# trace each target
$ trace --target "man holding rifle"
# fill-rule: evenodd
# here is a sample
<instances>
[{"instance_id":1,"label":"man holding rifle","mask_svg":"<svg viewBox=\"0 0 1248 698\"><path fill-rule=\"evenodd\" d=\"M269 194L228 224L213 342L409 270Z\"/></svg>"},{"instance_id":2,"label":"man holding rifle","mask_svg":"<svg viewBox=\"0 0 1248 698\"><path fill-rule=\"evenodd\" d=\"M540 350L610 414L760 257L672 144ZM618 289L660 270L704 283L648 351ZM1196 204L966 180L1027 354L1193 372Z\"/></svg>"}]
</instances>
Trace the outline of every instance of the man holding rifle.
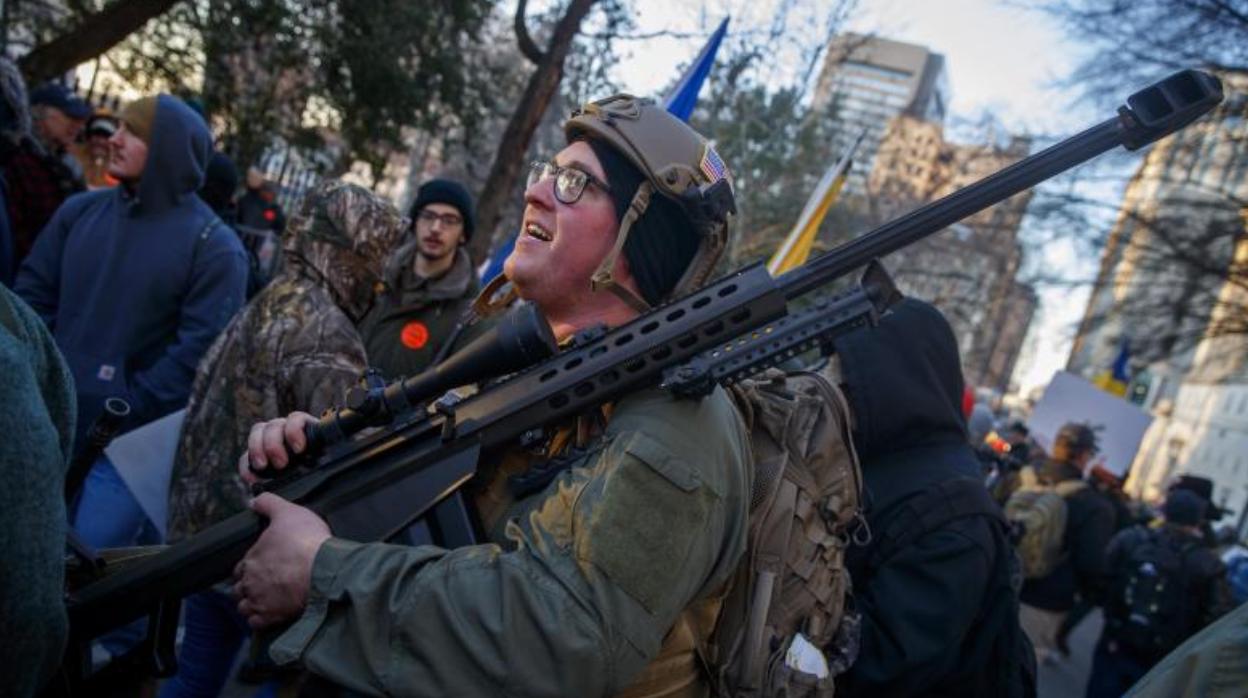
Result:
<instances>
[{"instance_id":1,"label":"man holding rifle","mask_svg":"<svg viewBox=\"0 0 1248 698\"><path fill-rule=\"evenodd\" d=\"M269 524L248 513L234 517L171 549L71 591L66 606L79 638L91 638L147 612L157 621L150 666L168 667L163 651L173 645L177 600L235 570L241 612L258 628L294 621L278 638L273 653L357 690L393 694L671 695L705 693L699 643L716 612L717 595L743 545L749 474L742 426L716 383L741 377L831 339L882 311L896 290L869 263L1114 147L1136 150L1192 122L1224 98L1217 79L1189 69L1133 94L1115 116L773 279L761 265L749 267L641 317L652 293L676 295L700 282L718 254L733 196L721 162L696 133L626 96L589 105L567 124L571 144L551 163L537 166L526 196L525 242L508 265L520 294L533 302L509 314L470 354L457 354L432 371L382 388L351 392L347 407L322 418L305 443L306 414L254 427L240 468L281 469L307 443L330 448L316 466L276 485L275 490L324 514L343 535L361 540L384 540L430 507L449 541L463 528L460 483L478 471L480 451L492 452L475 491L491 546L400 549L338 541L314 512L266 494L252 506ZM409 411L454 386L489 379L482 362L501 373L532 367L424 420ZM861 289L806 312L787 313L787 304L867 264ZM671 199L698 241L693 250L652 234L651 204ZM681 402L647 387L662 380L677 394L682 383L710 393L702 402ZM613 153L640 173L635 191L614 165ZM805 671L811 652L803 648L796 665L778 653L769 663ZM623 326L604 334L576 332L599 319ZM556 357L551 325L574 345ZM769 569L756 575L764 595L779 578ZM379 424L386 429L336 447L344 438ZM610 197L592 206L594 190ZM657 270L648 282L640 269Z\"/></svg>"},{"instance_id":2,"label":"man holding rifle","mask_svg":"<svg viewBox=\"0 0 1248 698\"><path fill-rule=\"evenodd\" d=\"M254 628L295 621L274 643L272 653L279 662L300 661L313 672L353 690L396 695L613 695L706 690L696 650L712 628L724 587L746 546L751 468L745 427L720 387L702 401L679 400L654 387L547 429L540 443L484 466L476 504L491 543L452 550L355 543L335 538L317 514L267 493L252 506L271 523L236 571L239 608ZM702 196L729 173L707 141L659 107L621 95L586 106L564 125L570 142L551 162L535 164L526 189L523 228L505 271L519 297L536 305L562 342L595 325L620 326L667 298L688 292L706 280L723 248L732 200ZM281 468L305 445L302 429L312 416L298 413L254 427L239 471L249 478L249 466Z\"/></svg>"}]
</instances>

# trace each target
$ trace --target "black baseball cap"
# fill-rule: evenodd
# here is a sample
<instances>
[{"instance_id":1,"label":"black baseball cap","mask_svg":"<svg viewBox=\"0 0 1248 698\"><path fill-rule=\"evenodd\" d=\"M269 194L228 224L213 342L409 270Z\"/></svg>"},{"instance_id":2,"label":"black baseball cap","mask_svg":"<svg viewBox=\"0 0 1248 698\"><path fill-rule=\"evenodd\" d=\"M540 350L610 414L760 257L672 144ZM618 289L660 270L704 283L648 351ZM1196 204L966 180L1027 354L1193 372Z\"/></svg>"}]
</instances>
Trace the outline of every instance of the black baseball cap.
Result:
<instances>
[{"instance_id":1,"label":"black baseball cap","mask_svg":"<svg viewBox=\"0 0 1248 698\"><path fill-rule=\"evenodd\" d=\"M84 120L90 117L93 111L90 105L63 84L52 82L41 85L30 92L29 99L31 106L44 105L57 108L71 118Z\"/></svg>"}]
</instances>

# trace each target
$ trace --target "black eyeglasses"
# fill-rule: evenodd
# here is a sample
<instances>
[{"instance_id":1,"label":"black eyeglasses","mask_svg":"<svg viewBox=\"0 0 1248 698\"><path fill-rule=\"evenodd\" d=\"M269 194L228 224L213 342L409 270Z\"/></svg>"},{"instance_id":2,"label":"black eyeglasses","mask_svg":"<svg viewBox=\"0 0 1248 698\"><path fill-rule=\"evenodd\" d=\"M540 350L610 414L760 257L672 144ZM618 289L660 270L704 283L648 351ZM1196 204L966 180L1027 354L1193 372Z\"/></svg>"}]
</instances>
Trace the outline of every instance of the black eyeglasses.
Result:
<instances>
[{"instance_id":1,"label":"black eyeglasses","mask_svg":"<svg viewBox=\"0 0 1248 698\"><path fill-rule=\"evenodd\" d=\"M573 204L580 200L588 184L592 184L605 192L610 193L609 187L590 174L578 169L560 166L552 162L534 162L531 166L527 185L531 186L553 176L555 198L560 202L566 204Z\"/></svg>"},{"instance_id":2,"label":"black eyeglasses","mask_svg":"<svg viewBox=\"0 0 1248 698\"><path fill-rule=\"evenodd\" d=\"M436 222L440 221L444 227L450 230L456 229L463 225L463 218L455 213L448 213L440 214L428 209L422 209L417 216L418 221L431 227Z\"/></svg>"}]
</instances>

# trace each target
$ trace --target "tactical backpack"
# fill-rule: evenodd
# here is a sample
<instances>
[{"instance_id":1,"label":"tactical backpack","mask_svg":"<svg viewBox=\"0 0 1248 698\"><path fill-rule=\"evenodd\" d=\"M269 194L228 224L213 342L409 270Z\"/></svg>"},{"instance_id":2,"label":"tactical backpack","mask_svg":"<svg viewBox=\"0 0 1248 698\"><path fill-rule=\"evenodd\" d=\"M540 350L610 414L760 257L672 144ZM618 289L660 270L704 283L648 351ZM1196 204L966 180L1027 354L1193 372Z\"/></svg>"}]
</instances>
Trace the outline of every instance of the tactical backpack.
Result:
<instances>
[{"instance_id":1,"label":"tactical backpack","mask_svg":"<svg viewBox=\"0 0 1248 698\"><path fill-rule=\"evenodd\" d=\"M1112 637L1142 659L1153 660L1163 657L1185 640L1191 625L1192 606L1189 601L1187 555L1200 546L1196 541L1181 543L1169 541L1158 531L1152 530L1129 552L1124 573L1118 576L1111 602L1116 606L1109 621Z\"/></svg>"},{"instance_id":2,"label":"tactical backpack","mask_svg":"<svg viewBox=\"0 0 1248 698\"><path fill-rule=\"evenodd\" d=\"M972 639L963 647L956 666L950 667L939 688L939 695L989 695L1002 698L1034 698L1036 677L1035 650L1019 623L1019 592L1022 585L1021 564L1010 543L1010 527L999 507L978 478L958 477L937 483L890 506L872 518L874 528L870 545L854 551L850 563L860 584L870 585L872 579L891 557L905 550L929 534L944 530L959 520L981 518L991 522L992 549L983 551L992 556L995 563L986 580L985 594L971 630Z\"/></svg>"},{"instance_id":3,"label":"tactical backpack","mask_svg":"<svg viewBox=\"0 0 1248 698\"><path fill-rule=\"evenodd\" d=\"M1052 486L1033 484L1025 485L1010 496L1004 507L1006 517L1015 531L1016 543L1025 579L1043 578L1051 573L1062 560L1062 550L1067 521L1067 510L1066 497L1088 486L1082 480L1067 480Z\"/></svg>"},{"instance_id":4,"label":"tactical backpack","mask_svg":"<svg viewBox=\"0 0 1248 698\"><path fill-rule=\"evenodd\" d=\"M857 654L859 618L845 607L851 581L845 565L845 551L855 537L867 534L861 518L862 476L851 438L849 408L844 395L821 374L772 370L733 386L730 392L751 434L754 480L751 495L748 548L724 601L714 632L704 652L716 695L736 697L832 697L834 677L847 669ZM795 663L811 668L809 661L827 663L826 677L791 667Z\"/></svg>"}]
</instances>

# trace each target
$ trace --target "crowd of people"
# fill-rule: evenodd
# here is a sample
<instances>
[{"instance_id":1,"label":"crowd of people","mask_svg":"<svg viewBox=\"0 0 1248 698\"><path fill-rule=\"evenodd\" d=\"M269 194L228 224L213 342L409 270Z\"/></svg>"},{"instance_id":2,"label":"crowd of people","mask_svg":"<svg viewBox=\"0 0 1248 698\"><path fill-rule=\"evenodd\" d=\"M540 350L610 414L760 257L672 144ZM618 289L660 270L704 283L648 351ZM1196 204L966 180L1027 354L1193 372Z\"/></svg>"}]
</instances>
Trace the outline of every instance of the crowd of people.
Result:
<instances>
[{"instance_id":1,"label":"crowd of people","mask_svg":"<svg viewBox=\"0 0 1248 698\"><path fill-rule=\"evenodd\" d=\"M1090 425L1070 422L1059 430L1048 454L1031 439L1026 425L1015 420L977 442L990 490L1013 523L1026 577L1020 593L1023 626L1034 645L1038 662L1055 664L1070 656L1069 637L1074 628L1097 606L1102 609L1104 625L1095 649L1086 695L1090 698L1121 696L1180 644L1248 598L1232 584L1236 573L1225 565L1239 554L1229 525L1217 536L1211 525L1225 513L1212 500L1214 484L1209 478L1183 474L1172 483L1157 510L1124 494L1122 479L1096 463L1098 437Z\"/></svg>"},{"instance_id":2,"label":"crowd of people","mask_svg":"<svg viewBox=\"0 0 1248 698\"><path fill-rule=\"evenodd\" d=\"M182 541L249 507L269 520L263 534L230 578L185 600L177 673L159 689L162 696L219 696L249 638L245 674L313 689L392 695L707 695L736 679L716 673L715 623L746 559L758 544L751 505L758 483L749 427L723 387L696 401L647 387L555 426L480 468L472 490L486 543L454 549L342 541L316 513L268 493L249 497L257 469L284 469L306 446L303 427L373 369L388 380L418 374L490 329L508 301L532 303L563 344L595 326L617 327L707 282L725 246L734 202L727 168L706 139L655 105L625 95L590 103L567 120L567 147L530 170L520 233L498 287L482 288L464 245L475 232L474 198L460 182L434 178L420 187L406 216L366 188L330 179L316 186L288 219L259 169L247 168L240 197L239 167L219 151L200 111L169 94L135 99L113 114L98 113L62 85L45 85L27 94L13 65L0 59L0 379L6 479L0 518L18 564L0 574L5 644L23 663L8 691L30 697L54 680L66 637L63 586L66 529L85 551ZM845 401L853 431L846 441L865 502L851 534L818 537L819 547L844 551L850 592L841 637L853 652L833 677L792 658L797 643L765 648L767 695L874 695L1034 696L1036 662L1060 661L1071 628L1094 606L1105 610L1088 696L1121 695L1171 652L1231 608L1227 574L1208 534L1212 485L1193 477L1175 483L1156 521L1125 505L1118 481L1093 467L1097 436L1088 425L1067 424L1046 455L1020 422L998 427L982 409L966 412L958 344L943 314L925 302L905 298L871 326L839 337L821 378ZM64 493L62 476L111 397L130 403L124 433L184 410L171 467L167 521L154 522L108 454L91 453L82 490ZM142 622L100 637L93 650L101 666L140 644ZM549 461L560 463L537 482L520 476ZM839 504L794 501L799 516Z\"/></svg>"}]
</instances>

